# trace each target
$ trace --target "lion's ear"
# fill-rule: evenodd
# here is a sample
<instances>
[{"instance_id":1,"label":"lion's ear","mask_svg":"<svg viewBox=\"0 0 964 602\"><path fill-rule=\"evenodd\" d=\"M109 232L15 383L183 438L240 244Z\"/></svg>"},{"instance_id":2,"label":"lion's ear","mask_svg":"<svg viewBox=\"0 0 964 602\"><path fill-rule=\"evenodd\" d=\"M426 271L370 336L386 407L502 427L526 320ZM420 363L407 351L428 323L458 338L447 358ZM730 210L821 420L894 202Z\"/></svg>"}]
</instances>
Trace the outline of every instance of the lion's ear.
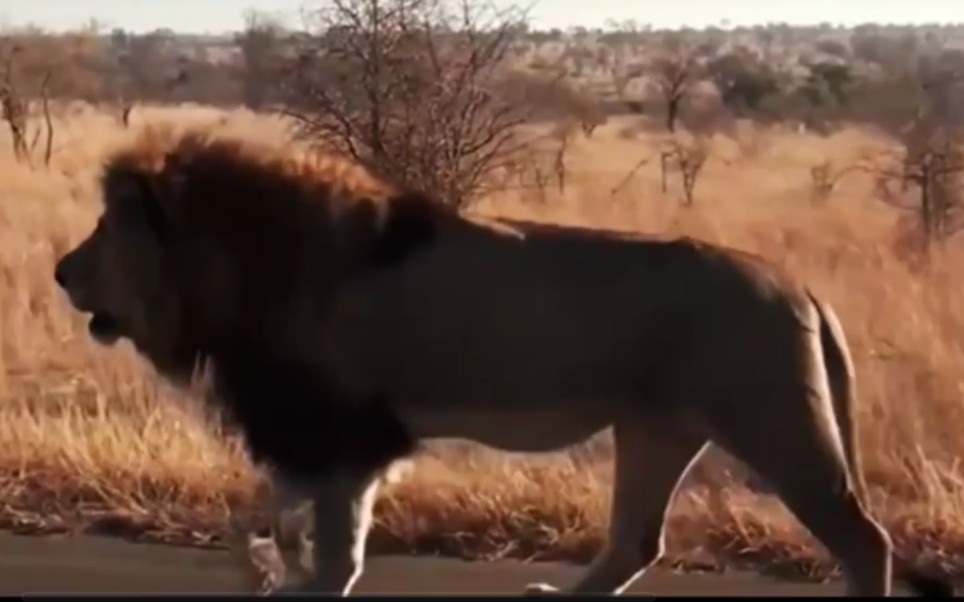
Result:
<instances>
[{"instance_id":1,"label":"lion's ear","mask_svg":"<svg viewBox=\"0 0 964 602\"><path fill-rule=\"evenodd\" d=\"M428 245L434 240L436 229L433 211L421 196L406 195L383 202L378 202L367 198L356 201L348 211L342 224L344 239L351 248L351 254L356 258L358 267L364 270L396 266L408 259L413 253Z\"/></svg>"},{"instance_id":2,"label":"lion's ear","mask_svg":"<svg viewBox=\"0 0 964 602\"><path fill-rule=\"evenodd\" d=\"M105 193L107 203L118 217L130 224L145 227L162 242L169 238L173 229L170 217L163 207L157 184L151 176L135 170L112 170L105 176Z\"/></svg>"}]
</instances>

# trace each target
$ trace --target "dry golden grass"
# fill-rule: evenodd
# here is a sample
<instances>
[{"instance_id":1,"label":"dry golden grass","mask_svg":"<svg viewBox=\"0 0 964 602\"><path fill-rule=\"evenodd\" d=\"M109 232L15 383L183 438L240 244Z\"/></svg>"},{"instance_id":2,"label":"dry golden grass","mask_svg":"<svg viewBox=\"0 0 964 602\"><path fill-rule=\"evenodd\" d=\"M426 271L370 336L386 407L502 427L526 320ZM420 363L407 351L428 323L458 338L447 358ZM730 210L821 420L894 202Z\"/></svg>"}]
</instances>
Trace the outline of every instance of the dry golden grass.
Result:
<instances>
[{"instance_id":1,"label":"dry golden grass","mask_svg":"<svg viewBox=\"0 0 964 602\"><path fill-rule=\"evenodd\" d=\"M827 140L779 131L742 130L738 140L716 139L692 209L679 209L677 185L661 193L656 163L645 166L615 194L610 192L640 157L651 154L656 141L646 135L627 137L616 122L575 146L567 190L540 204L513 190L484 200L481 212L624 229L684 233L763 253L797 271L840 311L858 363L859 419L866 470L873 489L875 511L883 518L904 555L926 551L920 562L960 572L964 524L961 472L956 460L964 451L964 382L964 276L954 269L963 252L951 245L929 270L909 267L894 252L895 211L870 198L870 182L857 175L843 181L824 206L809 202L809 168L828 158L846 162L867 145L883 143L864 132L848 131ZM0 138L0 425L0 495L5 523L29 530L91 528L204 543L225 531L230 515L245 516L258 479L236 442L218 434L200 407L159 383L126 345L108 351L91 344L82 318L69 310L50 277L55 258L89 231L97 211L95 176L100 156L125 135L108 117L89 111L59 125L60 139L52 168L32 170L13 161L6 140ZM603 542L610 478L605 442L588 448L522 459L473 447L449 445L420 459L413 476L386 491L380 503L372 550L433 550L469 556L588 559ZM669 562L708 567L749 563L761 568L827 569L826 554L773 497L748 491L739 478L706 469L679 495L671 517ZM256 133L261 139L283 136L280 122L235 112L223 118L223 127ZM174 108L140 112L140 120L165 117L182 123L222 119L213 110Z\"/></svg>"}]
</instances>

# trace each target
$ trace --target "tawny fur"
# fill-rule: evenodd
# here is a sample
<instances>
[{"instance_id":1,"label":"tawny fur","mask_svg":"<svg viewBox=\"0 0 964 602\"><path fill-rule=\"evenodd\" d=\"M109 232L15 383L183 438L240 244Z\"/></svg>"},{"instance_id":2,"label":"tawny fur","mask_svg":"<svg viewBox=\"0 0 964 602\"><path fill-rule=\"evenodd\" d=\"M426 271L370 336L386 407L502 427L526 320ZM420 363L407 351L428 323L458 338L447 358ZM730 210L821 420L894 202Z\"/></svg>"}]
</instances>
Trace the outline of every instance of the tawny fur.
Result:
<instances>
[{"instance_id":1,"label":"tawny fur","mask_svg":"<svg viewBox=\"0 0 964 602\"><path fill-rule=\"evenodd\" d=\"M854 377L846 341L832 309L790 276L752 255L689 240L659 240L587 230L465 218L343 159L270 148L196 132L181 134L152 132L107 162L104 180L105 213L95 233L59 262L56 277L78 310L92 313L91 333L105 344L128 337L162 374L176 381L187 381L200 360L213 366L214 399L239 421L253 458L273 467L287 499L310 500L315 527L314 572L307 590L347 594L361 573L375 493L386 470L430 437L461 437L517 452L555 450L612 427L616 459L610 541L572 592L621 592L662 554L665 515L680 480L710 442L721 445L769 480L796 515L843 562L854 595L883 595L890 592L891 548L890 539L865 509L853 421ZM947 586L906 569L910 582L926 595L947 594ZM555 591L540 584L531 593Z\"/></svg>"}]
</instances>

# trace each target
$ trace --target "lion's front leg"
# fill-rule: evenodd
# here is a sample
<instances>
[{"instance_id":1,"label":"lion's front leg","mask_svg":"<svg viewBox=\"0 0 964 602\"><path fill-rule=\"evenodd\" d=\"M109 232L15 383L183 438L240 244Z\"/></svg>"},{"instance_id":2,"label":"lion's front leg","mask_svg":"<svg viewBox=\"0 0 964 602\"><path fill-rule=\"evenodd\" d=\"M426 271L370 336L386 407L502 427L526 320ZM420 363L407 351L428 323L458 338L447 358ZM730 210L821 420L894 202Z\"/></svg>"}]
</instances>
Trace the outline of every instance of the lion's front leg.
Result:
<instances>
[{"instance_id":1,"label":"lion's front leg","mask_svg":"<svg viewBox=\"0 0 964 602\"><path fill-rule=\"evenodd\" d=\"M287 571L283 556L275 538L273 530L268 529L252 530L247 533L247 573L250 590L259 595L269 595L282 589L286 583Z\"/></svg>"},{"instance_id":2,"label":"lion's front leg","mask_svg":"<svg viewBox=\"0 0 964 602\"><path fill-rule=\"evenodd\" d=\"M377 476L355 476L342 474L325 479L316 486L313 497L313 510L315 533L313 546L314 574L309 581L296 589L303 593L348 595L363 571L366 540L372 523L372 514L380 480Z\"/></svg>"},{"instance_id":3,"label":"lion's front leg","mask_svg":"<svg viewBox=\"0 0 964 602\"><path fill-rule=\"evenodd\" d=\"M270 529L252 530L247 533L247 572L250 590L258 595L268 595L287 590L289 567L296 567L302 576L309 578L314 574L313 544L308 535L307 529L302 529L299 525L297 533L285 533L284 516L277 521L278 527L276 531Z\"/></svg>"},{"instance_id":4,"label":"lion's front leg","mask_svg":"<svg viewBox=\"0 0 964 602\"><path fill-rule=\"evenodd\" d=\"M300 568L303 574L308 575L314 570L310 557L310 543L308 536L312 530L310 506L310 489L288 480L270 467L267 467L271 491L264 509L268 519L266 523L247 531L247 570L251 591L261 595L269 595L285 588L290 566ZM297 554L296 562L292 562L293 554Z\"/></svg>"}]
</instances>

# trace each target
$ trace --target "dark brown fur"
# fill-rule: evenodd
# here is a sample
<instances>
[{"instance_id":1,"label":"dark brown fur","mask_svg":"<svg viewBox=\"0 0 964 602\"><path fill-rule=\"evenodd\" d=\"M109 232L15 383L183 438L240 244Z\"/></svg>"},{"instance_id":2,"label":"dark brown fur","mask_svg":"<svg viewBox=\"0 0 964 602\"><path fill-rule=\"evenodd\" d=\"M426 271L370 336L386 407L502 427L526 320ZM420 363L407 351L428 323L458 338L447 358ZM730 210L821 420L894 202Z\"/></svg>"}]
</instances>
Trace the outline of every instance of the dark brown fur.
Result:
<instances>
[{"instance_id":1,"label":"dark brown fur","mask_svg":"<svg viewBox=\"0 0 964 602\"><path fill-rule=\"evenodd\" d=\"M213 366L216 398L240 422L253 457L273 465L284 479L325 488L312 491L316 520L342 536L325 538L315 560L342 559L321 567L318 591L348 591L360 561L352 555L367 532L377 472L414 449L418 415L444 423L454 404L471 404L477 420L460 422L456 434L542 449L589 434L583 431L613 423L624 467L616 488L623 502L611 527L617 555L594 567L574 591L610 591L659 556L665 510L681 474L711 438L777 481L783 494L852 566L862 591L879 591L889 570L890 542L847 481L851 464L836 456L837 426L822 378L837 378L839 391L852 376L840 362L821 360L820 347L834 344L847 354L843 335L820 327L826 318L799 286L749 256L688 242L636 244L574 230L543 228L523 241L517 230L472 225L426 199L341 159L264 149L195 132L179 136L153 131L109 161L104 176L105 212L94 234L59 262L56 276L78 310L93 314L91 333L107 343L126 336L160 371L175 380L188 380L200 359ZM949 591L918 575L912 583L929 596ZM754 377L774 366L796 387ZM536 432L547 412L561 413L552 431ZM680 371L666 389L644 385L672 375L670 368ZM701 371L692 390L682 372L694 367ZM532 353L530 362L514 361L515 345ZM500 421L509 409L519 412L517 425ZM794 360L819 366L820 372L806 372ZM544 307L540 299L548 293L559 300ZM468 357L462 372L455 350ZM765 430L756 421L761 414L771 422ZM686 410L698 418L685 424Z\"/></svg>"}]
</instances>

